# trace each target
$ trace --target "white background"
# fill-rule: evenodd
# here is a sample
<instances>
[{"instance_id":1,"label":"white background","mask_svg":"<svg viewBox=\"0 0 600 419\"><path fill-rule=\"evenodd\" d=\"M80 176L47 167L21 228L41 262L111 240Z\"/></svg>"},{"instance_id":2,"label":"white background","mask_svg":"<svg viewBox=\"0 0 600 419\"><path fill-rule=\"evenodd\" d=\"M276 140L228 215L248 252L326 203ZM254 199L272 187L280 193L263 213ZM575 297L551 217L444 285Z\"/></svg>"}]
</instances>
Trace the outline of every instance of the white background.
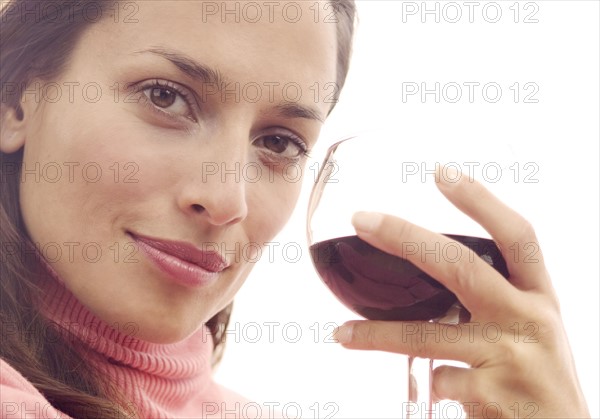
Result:
<instances>
[{"instance_id":1,"label":"white background","mask_svg":"<svg viewBox=\"0 0 600 419\"><path fill-rule=\"evenodd\" d=\"M495 144L508 141L520 162L535 162L539 168L537 185L515 184L512 194L502 197L534 224L562 307L563 317L592 417L600 417L599 400L599 206L599 3L595 1L566 1L506 2L497 2L503 14L496 24L492 5L484 16L482 7L491 2L479 2L469 23L469 9L458 1L463 18L452 24L457 10L443 2L427 1L428 9L440 8L440 23L435 23L435 15L425 15L426 23L421 22L422 2L376 1L357 1L360 20L350 74L340 102L330 118L313 155L320 162L326 145L356 131L380 127L398 129L398 141L391 141L386 152L398 154L398 160L411 141L452 142L459 148L473 142ZM254 401L279 403L279 410L288 406L287 414L293 418L299 405L304 417L323 417L335 412L334 418L400 417L406 390L406 358L401 355L347 350L326 340L333 327L357 316L340 305L314 274L305 243L305 218L308 192L314 174L308 170L304 190L297 209L286 229L275 239L282 245L274 249L272 260L266 253L236 298L232 324L224 359L216 373L217 380ZM450 103L456 92L448 89L437 104L433 95L401 97L403 82L443 86L449 83L480 82L471 104L466 86L458 103ZM491 82L500 84L503 96L494 104L482 92L481 87ZM288 261L296 256L291 248L286 260L281 250L285 243L301 243L303 255L295 264ZM524 103L524 83L537 84L536 103ZM513 85L520 82L521 95L515 104ZM415 6L419 9L416 15L404 14ZM515 24L515 7L521 11ZM527 16L538 23L524 23ZM269 337L269 322L273 332Z\"/></svg>"}]
</instances>

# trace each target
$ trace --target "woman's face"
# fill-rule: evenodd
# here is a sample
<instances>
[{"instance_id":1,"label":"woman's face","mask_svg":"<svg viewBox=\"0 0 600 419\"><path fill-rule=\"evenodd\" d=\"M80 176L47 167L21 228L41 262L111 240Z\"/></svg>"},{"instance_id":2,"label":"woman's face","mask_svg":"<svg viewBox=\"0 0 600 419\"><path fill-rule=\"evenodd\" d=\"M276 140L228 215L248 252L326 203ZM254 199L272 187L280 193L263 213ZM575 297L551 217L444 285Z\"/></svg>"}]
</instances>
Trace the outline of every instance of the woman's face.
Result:
<instances>
[{"instance_id":1,"label":"woman's face","mask_svg":"<svg viewBox=\"0 0 600 419\"><path fill-rule=\"evenodd\" d=\"M289 218L299 193L298 169L304 167L303 152L313 146L332 103L325 101L336 75L336 23L315 23L314 2L296 2L285 9L285 2L264 9L258 23L254 10L244 10L244 2L141 2L133 23L115 23L116 15L91 26L81 37L63 74L51 84L40 82L43 97L37 102L32 94L25 95L24 165L19 199L28 232L70 290L90 310L109 324L138 323L138 338L161 343L175 342L189 335L232 300L256 260L258 248L269 242ZM321 17L331 12L322 5ZM303 17L296 21L298 4Z\"/></svg>"}]
</instances>

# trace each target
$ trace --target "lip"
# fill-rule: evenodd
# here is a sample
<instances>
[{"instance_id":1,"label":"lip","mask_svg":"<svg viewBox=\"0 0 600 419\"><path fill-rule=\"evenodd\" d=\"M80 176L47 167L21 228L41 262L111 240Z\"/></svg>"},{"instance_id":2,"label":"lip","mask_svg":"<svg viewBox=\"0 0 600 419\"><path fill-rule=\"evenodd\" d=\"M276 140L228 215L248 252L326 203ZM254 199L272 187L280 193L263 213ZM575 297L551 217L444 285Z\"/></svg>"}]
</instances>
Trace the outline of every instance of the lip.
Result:
<instances>
[{"instance_id":1,"label":"lip","mask_svg":"<svg viewBox=\"0 0 600 419\"><path fill-rule=\"evenodd\" d=\"M216 251L204 251L189 243L155 238L128 232L129 234L148 258L162 271L168 274L169 278L182 285L194 287L204 285L216 280L220 273L226 269L229 265Z\"/></svg>"}]
</instances>

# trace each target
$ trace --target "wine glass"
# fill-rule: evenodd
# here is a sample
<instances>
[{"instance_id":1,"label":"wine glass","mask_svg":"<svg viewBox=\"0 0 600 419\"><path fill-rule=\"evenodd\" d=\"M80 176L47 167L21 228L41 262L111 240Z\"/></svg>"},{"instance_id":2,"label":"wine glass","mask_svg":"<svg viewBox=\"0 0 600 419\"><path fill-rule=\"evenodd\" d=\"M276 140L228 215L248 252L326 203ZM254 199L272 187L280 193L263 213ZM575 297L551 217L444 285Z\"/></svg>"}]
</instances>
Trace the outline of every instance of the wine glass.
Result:
<instances>
[{"instance_id":1,"label":"wine glass","mask_svg":"<svg viewBox=\"0 0 600 419\"><path fill-rule=\"evenodd\" d=\"M386 253L370 245L356 236L350 222L353 212L367 210L393 214L432 230L440 232L454 240L454 244L425 249L421 243L402 243L403 249L423 257L442 258L450 262L458 260L460 248L455 242L464 244L508 279L506 264L497 246L484 230L446 201L434 185L436 176L463 176L465 168L475 169L487 163L485 178L491 180L490 167L497 171L507 167L507 161L498 162L496 150L477 146L458 148L454 145L441 142L435 143L423 140L398 147L399 139L385 133L372 132L344 139L329 147L314 184L310 198L307 219L307 237L312 261L320 277L329 289L344 305L359 315L371 320L423 321L451 323L469 321L470 315L454 294L437 281L406 260ZM406 417L432 417L431 379L433 361L408 357L408 402L404 404ZM458 169L458 173L447 170L449 166ZM460 160L459 153L468 158Z\"/></svg>"}]
</instances>

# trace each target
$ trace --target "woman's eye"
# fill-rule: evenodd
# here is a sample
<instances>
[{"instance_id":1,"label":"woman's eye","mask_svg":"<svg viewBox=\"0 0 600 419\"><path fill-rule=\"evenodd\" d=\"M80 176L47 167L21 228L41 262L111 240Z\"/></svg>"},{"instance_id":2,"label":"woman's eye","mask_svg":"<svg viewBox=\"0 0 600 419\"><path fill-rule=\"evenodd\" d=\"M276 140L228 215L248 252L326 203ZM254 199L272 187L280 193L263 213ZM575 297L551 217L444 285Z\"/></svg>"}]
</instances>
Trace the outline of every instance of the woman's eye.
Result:
<instances>
[{"instance_id":1,"label":"woman's eye","mask_svg":"<svg viewBox=\"0 0 600 419\"><path fill-rule=\"evenodd\" d=\"M156 115L162 118L169 118L174 122L181 123L183 118L198 122L197 115L199 115L199 108L194 94L185 87L169 81L156 79L147 82L136 88L137 95L141 100L139 102Z\"/></svg>"},{"instance_id":2,"label":"woman's eye","mask_svg":"<svg viewBox=\"0 0 600 419\"><path fill-rule=\"evenodd\" d=\"M153 104L162 108L167 108L172 105L173 105L177 98L177 94L168 89L162 88L155 88L150 89L149 97Z\"/></svg>"},{"instance_id":3,"label":"woman's eye","mask_svg":"<svg viewBox=\"0 0 600 419\"><path fill-rule=\"evenodd\" d=\"M183 116L188 116L190 113L189 106L181 94L170 88L157 86L144 89L143 92L151 103L162 110L175 114Z\"/></svg>"},{"instance_id":4,"label":"woman's eye","mask_svg":"<svg viewBox=\"0 0 600 419\"><path fill-rule=\"evenodd\" d=\"M273 154L292 159L297 158L307 153L307 149L302 140L282 135L266 135L255 140L255 144L262 147Z\"/></svg>"},{"instance_id":5,"label":"woman's eye","mask_svg":"<svg viewBox=\"0 0 600 419\"><path fill-rule=\"evenodd\" d=\"M280 136L269 136L264 138L265 147L272 151L278 153L282 153L286 151L289 146L289 140Z\"/></svg>"}]
</instances>

